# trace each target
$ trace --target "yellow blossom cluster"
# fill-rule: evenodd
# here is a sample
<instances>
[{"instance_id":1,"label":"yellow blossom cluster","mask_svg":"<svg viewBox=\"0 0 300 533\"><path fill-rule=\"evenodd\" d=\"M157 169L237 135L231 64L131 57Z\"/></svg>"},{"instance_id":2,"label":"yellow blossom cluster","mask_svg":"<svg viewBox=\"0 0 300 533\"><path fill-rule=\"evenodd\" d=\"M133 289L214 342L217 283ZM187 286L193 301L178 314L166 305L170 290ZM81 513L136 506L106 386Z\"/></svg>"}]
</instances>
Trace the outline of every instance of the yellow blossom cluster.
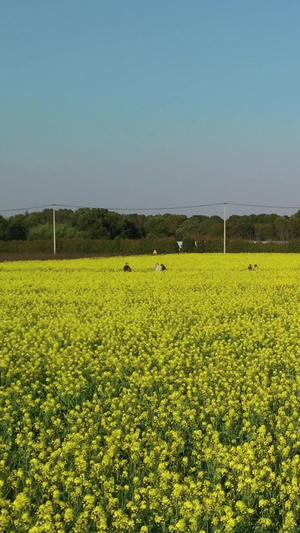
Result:
<instances>
[{"instance_id":1,"label":"yellow blossom cluster","mask_svg":"<svg viewBox=\"0 0 300 533\"><path fill-rule=\"evenodd\" d=\"M300 320L300 260L297 255L197 254L179 254L161 257L168 270L155 272L153 257L101 258L63 261L0 263L0 337L1 367L0 400L0 533L120 533L231 533L296 533L300 526ZM125 274L122 267L127 259L133 271ZM249 262L258 263L258 270L248 271Z\"/></svg>"}]
</instances>

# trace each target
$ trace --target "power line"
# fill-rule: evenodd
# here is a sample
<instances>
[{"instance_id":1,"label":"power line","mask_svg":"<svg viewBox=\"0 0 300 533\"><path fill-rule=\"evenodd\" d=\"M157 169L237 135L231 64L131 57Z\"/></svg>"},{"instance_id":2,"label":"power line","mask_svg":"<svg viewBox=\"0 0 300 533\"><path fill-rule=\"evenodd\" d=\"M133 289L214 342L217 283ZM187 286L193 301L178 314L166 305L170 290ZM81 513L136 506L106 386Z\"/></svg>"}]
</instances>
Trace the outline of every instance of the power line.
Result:
<instances>
[{"instance_id":1,"label":"power line","mask_svg":"<svg viewBox=\"0 0 300 533\"><path fill-rule=\"evenodd\" d=\"M22 211L32 209L37 209L51 207L56 204L48 204L46 205L36 206L26 207L10 209L0 210L0 212L7 212L18 211Z\"/></svg>"},{"instance_id":2,"label":"power line","mask_svg":"<svg viewBox=\"0 0 300 533\"><path fill-rule=\"evenodd\" d=\"M250 204L241 203L225 202L220 202L216 203L212 203L196 205L181 206L163 207L146 207L132 208L110 207L101 208L106 209L112 211L128 211L132 212L141 211L162 211L183 209L196 209L215 206L226 205L245 207L261 208L274 209L286 209L299 210L300 208L299 206L288 206L272 205ZM73 209L100 209L99 207L84 206L61 204L45 204L47 205L33 206L27 207L15 208L0 210L0 213L3 213L17 211L25 211L35 209L61 207Z\"/></svg>"},{"instance_id":3,"label":"power line","mask_svg":"<svg viewBox=\"0 0 300 533\"><path fill-rule=\"evenodd\" d=\"M249 204L240 203L224 202L217 203L213 203L197 205L180 206L164 207L154 207L148 208L144 207L126 208L116 207L112 207L104 208L109 210L124 211L138 211L165 210L186 209L190 209L206 207L217 206L226 204L227 205L249 207L267 208L288 209L300 209L300 206L285 206L271 205ZM62 204L53 204L61 207L65 207L78 209L80 208L99 209L99 207L75 206L68 205Z\"/></svg>"},{"instance_id":4,"label":"power line","mask_svg":"<svg viewBox=\"0 0 300 533\"><path fill-rule=\"evenodd\" d=\"M132 208L110 207L104 209L119 211L151 211L164 210L187 209L198 208L222 205L225 203L221 202L219 203L215 203L198 205L167 207L158 207L144 208L146 207ZM62 207L74 208L78 209L83 208L95 209L99 209L99 207L76 206L72 206L63 204L53 204Z\"/></svg>"},{"instance_id":5,"label":"power line","mask_svg":"<svg viewBox=\"0 0 300 533\"><path fill-rule=\"evenodd\" d=\"M287 206L269 205L262 205L252 204L234 203L228 203L227 205L241 206L248 207L270 208L283 209L294 209L292 210L300 209L300 207L298 206Z\"/></svg>"},{"instance_id":6,"label":"power line","mask_svg":"<svg viewBox=\"0 0 300 533\"><path fill-rule=\"evenodd\" d=\"M109 207L101 208L103 209L119 211L153 211L166 210L189 209L207 207L223 205L225 203L219 202L221 203L212 203L208 204L183 206L163 207L154 207L148 208L144 207L134 208ZM25 211L30 209L34 209L58 207L62 207L74 209L101 209L98 207L73 205L61 204L47 204L47 205L27 207L6 209L7 210L0 210L0 212Z\"/></svg>"}]
</instances>

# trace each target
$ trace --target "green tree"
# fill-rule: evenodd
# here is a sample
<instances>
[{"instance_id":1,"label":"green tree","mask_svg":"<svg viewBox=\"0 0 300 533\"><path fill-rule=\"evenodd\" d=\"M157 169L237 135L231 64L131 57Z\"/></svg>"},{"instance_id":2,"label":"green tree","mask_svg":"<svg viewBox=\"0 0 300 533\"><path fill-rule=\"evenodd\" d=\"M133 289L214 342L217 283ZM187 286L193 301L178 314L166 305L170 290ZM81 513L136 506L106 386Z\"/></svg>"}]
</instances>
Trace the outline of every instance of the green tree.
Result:
<instances>
[{"instance_id":1,"label":"green tree","mask_svg":"<svg viewBox=\"0 0 300 533\"><path fill-rule=\"evenodd\" d=\"M49 223L43 223L45 224L41 224L34 226L30 227L28 234L28 240L32 241L33 240L51 240L53 237L53 225Z\"/></svg>"},{"instance_id":2,"label":"green tree","mask_svg":"<svg viewBox=\"0 0 300 533\"><path fill-rule=\"evenodd\" d=\"M254 225L256 221L255 215L253 216L242 216L234 215L228 218L227 225L227 234L228 238L238 238L250 240L253 240L255 236L255 230Z\"/></svg>"},{"instance_id":3,"label":"green tree","mask_svg":"<svg viewBox=\"0 0 300 533\"><path fill-rule=\"evenodd\" d=\"M129 214L125 216L127 217L126 218L129 222L134 228L134 232L136 236L135 238L139 239L142 238L146 237L147 233L146 226L146 215L140 214Z\"/></svg>"},{"instance_id":4,"label":"green tree","mask_svg":"<svg viewBox=\"0 0 300 533\"><path fill-rule=\"evenodd\" d=\"M201 223L206 221L208 218L207 216L199 215L195 215L185 220L178 229L176 233L176 236L178 240L182 240L188 237L199 235L201 234Z\"/></svg>"},{"instance_id":5,"label":"green tree","mask_svg":"<svg viewBox=\"0 0 300 533\"><path fill-rule=\"evenodd\" d=\"M84 208L80 209L73 214L73 224L79 231L84 238L97 239L110 238L110 233L104 223L104 214L108 211L101 209L92 209Z\"/></svg>"},{"instance_id":6,"label":"green tree","mask_svg":"<svg viewBox=\"0 0 300 533\"><path fill-rule=\"evenodd\" d=\"M255 223L254 225L254 229L255 233L254 238L255 240L262 241L273 240L275 237L275 229L272 223Z\"/></svg>"},{"instance_id":7,"label":"green tree","mask_svg":"<svg viewBox=\"0 0 300 533\"><path fill-rule=\"evenodd\" d=\"M57 224L64 224L71 225L72 223L73 216L74 212L70 209L59 209L55 211L55 219ZM51 216L52 214L51 219L53 215L53 212L52 211Z\"/></svg>"},{"instance_id":8,"label":"green tree","mask_svg":"<svg viewBox=\"0 0 300 533\"><path fill-rule=\"evenodd\" d=\"M195 252L196 248L196 245L194 240L190 238L187 238L183 240L181 251L185 253L190 253Z\"/></svg>"},{"instance_id":9,"label":"green tree","mask_svg":"<svg viewBox=\"0 0 300 533\"><path fill-rule=\"evenodd\" d=\"M187 218L185 215L174 215L169 213L162 215L148 216L146 220L146 231L153 236L158 237L170 237L175 235L178 229L183 223Z\"/></svg>"},{"instance_id":10,"label":"green tree","mask_svg":"<svg viewBox=\"0 0 300 533\"><path fill-rule=\"evenodd\" d=\"M25 215L15 215L17 216L10 217L8 221L9 240L26 240L27 238L27 229L26 224Z\"/></svg>"},{"instance_id":11,"label":"green tree","mask_svg":"<svg viewBox=\"0 0 300 533\"><path fill-rule=\"evenodd\" d=\"M290 219L290 225L291 237L292 239L296 239L300 237L300 209L296 214L291 216Z\"/></svg>"},{"instance_id":12,"label":"green tree","mask_svg":"<svg viewBox=\"0 0 300 533\"><path fill-rule=\"evenodd\" d=\"M292 230L291 227L291 222L288 216L283 216L281 217L277 217L274 224L276 233L276 239L280 241L287 241L290 239Z\"/></svg>"},{"instance_id":13,"label":"green tree","mask_svg":"<svg viewBox=\"0 0 300 533\"><path fill-rule=\"evenodd\" d=\"M0 215L0 240L1 240L5 241L9 239L9 222L4 217Z\"/></svg>"},{"instance_id":14,"label":"green tree","mask_svg":"<svg viewBox=\"0 0 300 533\"><path fill-rule=\"evenodd\" d=\"M205 236L206 235L215 238L222 237L224 229L224 224L222 218L218 216L211 216L213 217L209 217L200 224L199 231L199 235Z\"/></svg>"}]
</instances>

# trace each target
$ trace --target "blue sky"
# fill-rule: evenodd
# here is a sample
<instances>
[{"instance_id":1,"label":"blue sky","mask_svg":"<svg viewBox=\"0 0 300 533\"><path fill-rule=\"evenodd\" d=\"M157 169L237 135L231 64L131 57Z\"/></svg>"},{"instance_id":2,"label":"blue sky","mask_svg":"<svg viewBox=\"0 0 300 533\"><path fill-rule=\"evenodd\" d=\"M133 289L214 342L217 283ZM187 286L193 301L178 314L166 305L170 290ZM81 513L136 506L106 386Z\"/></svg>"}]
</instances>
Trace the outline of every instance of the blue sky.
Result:
<instances>
[{"instance_id":1,"label":"blue sky","mask_svg":"<svg viewBox=\"0 0 300 533\"><path fill-rule=\"evenodd\" d=\"M132 209L194 205L225 202L266 205L300 206L300 69L299 61L300 39L300 3L275 0L150 0L4 0L0 6L1 102L0 158L1 180L0 210L49 204ZM292 210L232 207L230 213L273 212L292 214ZM177 211L187 214L222 214L222 207Z\"/></svg>"}]
</instances>

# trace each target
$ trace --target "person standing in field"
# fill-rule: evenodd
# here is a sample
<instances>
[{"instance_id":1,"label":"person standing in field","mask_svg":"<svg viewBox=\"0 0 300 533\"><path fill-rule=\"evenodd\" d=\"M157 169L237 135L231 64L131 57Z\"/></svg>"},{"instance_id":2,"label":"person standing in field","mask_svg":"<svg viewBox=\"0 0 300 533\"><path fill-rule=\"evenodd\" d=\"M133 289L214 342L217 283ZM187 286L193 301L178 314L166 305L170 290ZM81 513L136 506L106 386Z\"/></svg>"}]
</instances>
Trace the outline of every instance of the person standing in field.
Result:
<instances>
[{"instance_id":1,"label":"person standing in field","mask_svg":"<svg viewBox=\"0 0 300 533\"><path fill-rule=\"evenodd\" d=\"M155 271L160 271L161 269L161 265L160 267L159 263L156 263L155 267Z\"/></svg>"},{"instance_id":2,"label":"person standing in field","mask_svg":"<svg viewBox=\"0 0 300 533\"><path fill-rule=\"evenodd\" d=\"M161 266L160 270L161 269L163 271L167 269L165 265L162 263Z\"/></svg>"},{"instance_id":3,"label":"person standing in field","mask_svg":"<svg viewBox=\"0 0 300 533\"><path fill-rule=\"evenodd\" d=\"M126 272L132 272L132 270L128 263L126 263L123 269L125 273Z\"/></svg>"}]
</instances>

